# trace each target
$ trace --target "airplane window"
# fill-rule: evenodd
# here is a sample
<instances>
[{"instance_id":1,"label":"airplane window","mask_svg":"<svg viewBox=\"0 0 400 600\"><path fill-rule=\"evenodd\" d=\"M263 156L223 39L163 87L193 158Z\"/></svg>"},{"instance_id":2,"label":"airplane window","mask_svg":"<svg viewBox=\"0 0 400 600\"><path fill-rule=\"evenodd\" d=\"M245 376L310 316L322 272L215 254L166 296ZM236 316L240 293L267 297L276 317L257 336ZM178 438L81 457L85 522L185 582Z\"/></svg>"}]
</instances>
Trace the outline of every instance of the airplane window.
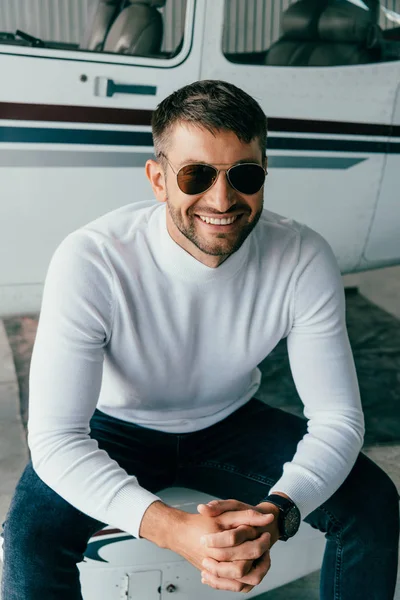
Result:
<instances>
[{"instance_id":1,"label":"airplane window","mask_svg":"<svg viewBox=\"0 0 400 600\"><path fill-rule=\"evenodd\" d=\"M369 9L368 5L367 5L361 0L346 0L346 1L351 3L364 9L364 10L368 11Z\"/></svg>"},{"instance_id":2,"label":"airplane window","mask_svg":"<svg viewBox=\"0 0 400 600\"><path fill-rule=\"evenodd\" d=\"M87 51L152 57L168 59L179 53L183 44L184 28L186 8L186 0L61 0L57 2L38 0L34 3L30 0L0 0L0 44L80 51Z\"/></svg>"},{"instance_id":3,"label":"airplane window","mask_svg":"<svg viewBox=\"0 0 400 600\"><path fill-rule=\"evenodd\" d=\"M279 66L329 66L350 65L400 60L400 0L307 0L280 0L279 3L266 0L225 0L224 28L222 42L222 50L227 59L234 63Z\"/></svg>"}]
</instances>

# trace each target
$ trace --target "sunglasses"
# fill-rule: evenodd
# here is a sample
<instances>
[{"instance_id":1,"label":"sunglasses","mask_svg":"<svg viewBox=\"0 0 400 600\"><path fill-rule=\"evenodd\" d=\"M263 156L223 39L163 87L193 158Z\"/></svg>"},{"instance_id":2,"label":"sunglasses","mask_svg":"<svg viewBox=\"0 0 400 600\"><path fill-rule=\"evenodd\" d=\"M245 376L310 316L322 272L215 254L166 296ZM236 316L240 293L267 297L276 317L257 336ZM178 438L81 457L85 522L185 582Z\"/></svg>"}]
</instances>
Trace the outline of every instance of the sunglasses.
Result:
<instances>
[{"instance_id":1,"label":"sunglasses","mask_svg":"<svg viewBox=\"0 0 400 600\"><path fill-rule=\"evenodd\" d=\"M178 171L175 170L165 155L160 152L159 156L164 156L172 170L177 177L177 183L180 190L187 195L195 195L203 193L210 189L215 183L221 171L225 171L227 179L231 187L240 193L251 195L257 193L264 184L267 173L265 169L260 165L256 163L243 163L235 165L227 169L218 169L212 165L201 163L194 163L182 166Z\"/></svg>"}]
</instances>

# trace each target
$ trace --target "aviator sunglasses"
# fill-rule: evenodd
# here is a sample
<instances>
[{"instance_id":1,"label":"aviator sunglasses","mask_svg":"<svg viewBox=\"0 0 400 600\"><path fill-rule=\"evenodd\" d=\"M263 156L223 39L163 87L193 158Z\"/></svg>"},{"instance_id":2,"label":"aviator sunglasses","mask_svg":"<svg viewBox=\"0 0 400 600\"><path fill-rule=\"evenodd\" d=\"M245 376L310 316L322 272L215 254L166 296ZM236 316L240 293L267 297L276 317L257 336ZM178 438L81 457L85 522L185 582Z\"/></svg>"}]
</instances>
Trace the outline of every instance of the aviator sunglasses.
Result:
<instances>
[{"instance_id":1,"label":"aviator sunglasses","mask_svg":"<svg viewBox=\"0 0 400 600\"><path fill-rule=\"evenodd\" d=\"M175 170L168 159L163 153L159 153L159 156L163 156L167 161L172 170L177 177L177 183L180 190L187 195L195 195L206 192L214 185L221 171L225 171L227 179L231 187L240 193L251 195L257 193L264 184L267 173L265 169L260 165L256 163L239 163L227 169L218 169L212 165L201 163L193 163L182 166L178 171Z\"/></svg>"}]
</instances>

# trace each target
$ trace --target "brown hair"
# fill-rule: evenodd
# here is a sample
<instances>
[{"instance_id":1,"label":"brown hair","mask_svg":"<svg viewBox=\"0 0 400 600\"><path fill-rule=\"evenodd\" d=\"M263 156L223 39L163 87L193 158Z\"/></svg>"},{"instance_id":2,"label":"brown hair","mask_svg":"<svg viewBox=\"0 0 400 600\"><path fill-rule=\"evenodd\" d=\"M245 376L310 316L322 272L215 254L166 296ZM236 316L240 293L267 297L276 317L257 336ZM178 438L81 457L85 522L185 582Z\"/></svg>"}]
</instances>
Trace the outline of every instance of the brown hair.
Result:
<instances>
[{"instance_id":1,"label":"brown hair","mask_svg":"<svg viewBox=\"0 0 400 600\"><path fill-rule=\"evenodd\" d=\"M204 80L195 82L179 89L164 99L157 107L152 116L152 127L155 153L158 158L162 154L166 154L168 147L168 139L171 129L176 123L183 122L190 123L206 129L213 133L220 130L226 130L234 132L241 141L249 144L253 139L258 138L263 159L266 153L267 133L267 118L257 101L241 89L230 83L218 80Z\"/></svg>"}]
</instances>

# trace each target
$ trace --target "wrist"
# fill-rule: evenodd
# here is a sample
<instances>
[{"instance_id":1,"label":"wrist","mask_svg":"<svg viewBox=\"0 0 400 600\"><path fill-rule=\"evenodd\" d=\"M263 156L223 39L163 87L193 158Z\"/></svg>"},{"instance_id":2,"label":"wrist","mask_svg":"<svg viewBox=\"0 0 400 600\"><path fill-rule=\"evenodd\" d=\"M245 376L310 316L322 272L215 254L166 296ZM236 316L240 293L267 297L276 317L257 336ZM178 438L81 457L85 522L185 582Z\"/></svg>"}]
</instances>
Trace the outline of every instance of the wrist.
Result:
<instances>
[{"instance_id":1,"label":"wrist","mask_svg":"<svg viewBox=\"0 0 400 600\"><path fill-rule=\"evenodd\" d=\"M272 513L277 517L279 514L279 508L275 505L271 503L266 500L263 501L256 506L261 512L265 512ZM274 492L274 495L278 495L288 499L291 500L291 498L284 493L282 492Z\"/></svg>"},{"instance_id":2,"label":"wrist","mask_svg":"<svg viewBox=\"0 0 400 600\"><path fill-rule=\"evenodd\" d=\"M273 491L275 492L270 493L261 504L261 510L272 511L269 507L271 504L276 506L278 510L278 515L274 512L275 517L279 532L279 540L286 541L297 533L301 522L301 515L299 509L289 496L283 493Z\"/></svg>"},{"instance_id":3,"label":"wrist","mask_svg":"<svg viewBox=\"0 0 400 600\"><path fill-rule=\"evenodd\" d=\"M144 514L140 525L139 536L152 542L162 548L173 550L175 534L180 530L184 522L185 517L188 514L178 509L169 506L160 501L154 501L147 509Z\"/></svg>"},{"instance_id":4,"label":"wrist","mask_svg":"<svg viewBox=\"0 0 400 600\"><path fill-rule=\"evenodd\" d=\"M266 501L264 501L254 507L257 508L261 512L265 514L269 514L271 513L275 515L275 521L279 514L279 508L275 505Z\"/></svg>"}]
</instances>

